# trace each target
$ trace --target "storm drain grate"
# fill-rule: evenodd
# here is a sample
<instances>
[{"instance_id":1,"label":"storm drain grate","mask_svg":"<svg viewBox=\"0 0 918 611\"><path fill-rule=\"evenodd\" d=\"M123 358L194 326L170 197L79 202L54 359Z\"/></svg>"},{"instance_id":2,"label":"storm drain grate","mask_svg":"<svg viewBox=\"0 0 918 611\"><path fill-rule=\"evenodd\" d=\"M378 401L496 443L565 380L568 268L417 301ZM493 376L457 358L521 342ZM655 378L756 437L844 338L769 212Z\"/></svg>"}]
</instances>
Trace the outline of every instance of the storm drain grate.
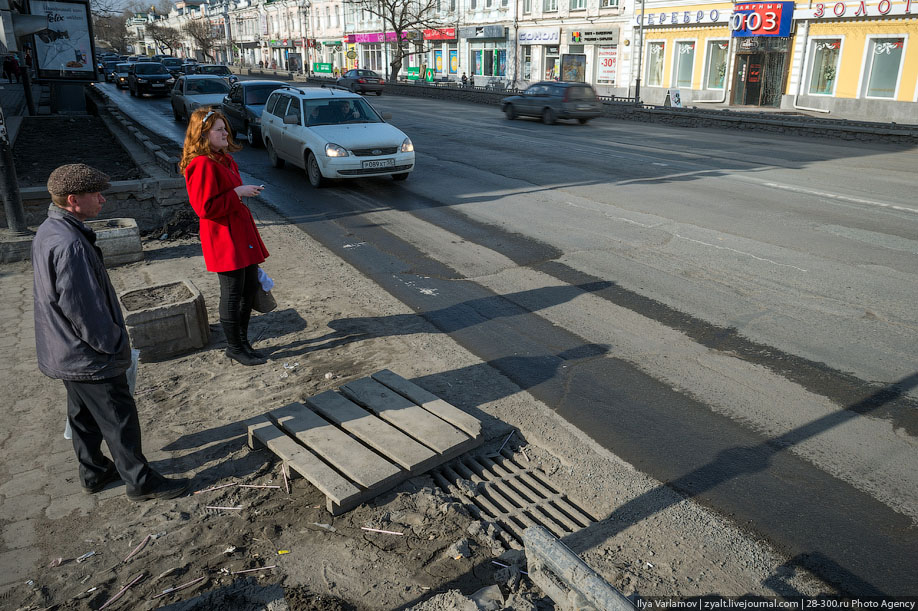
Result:
<instances>
[{"instance_id":1,"label":"storm drain grate","mask_svg":"<svg viewBox=\"0 0 918 611\"><path fill-rule=\"evenodd\" d=\"M594 520L552 484L545 473L524 466L511 457L502 453L498 455L465 457L433 472L439 486L448 493L459 498L470 508L477 519L491 521L501 529L497 534L507 547L521 549L523 531L530 526L540 525L559 538L589 526Z\"/></svg>"}]
</instances>

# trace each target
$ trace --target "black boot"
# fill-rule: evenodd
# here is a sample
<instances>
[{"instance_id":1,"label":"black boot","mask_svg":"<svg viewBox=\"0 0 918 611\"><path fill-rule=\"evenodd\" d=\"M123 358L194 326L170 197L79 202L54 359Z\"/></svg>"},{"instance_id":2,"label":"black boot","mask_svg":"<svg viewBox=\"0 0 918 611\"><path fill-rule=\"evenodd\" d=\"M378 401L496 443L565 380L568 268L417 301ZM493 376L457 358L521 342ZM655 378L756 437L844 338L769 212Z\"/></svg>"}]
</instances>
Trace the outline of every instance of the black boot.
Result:
<instances>
[{"instance_id":1,"label":"black boot","mask_svg":"<svg viewBox=\"0 0 918 611\"><path fill-rule=\"evenodd\" d=\"M247 312L249 313L242 314L240 322L240 334L243 347L250 356L260 359L266 359L265 355L254 349L248 338L248 330L251 311Z\"/></svg>"},{"instance_id":2,"label":"black boot","mask_svg":"<svg viewBox=\"0 0 918 611\"><path fill-rule=\"evenodd\" d=\"M226 337L227 347L225 352L226 356L245 366L252 366L266 363L266 359L254 357L247 352L244 347L241 340L240 325L235 322L228 322L220 321Z\"/></svg>"}]
</instances>

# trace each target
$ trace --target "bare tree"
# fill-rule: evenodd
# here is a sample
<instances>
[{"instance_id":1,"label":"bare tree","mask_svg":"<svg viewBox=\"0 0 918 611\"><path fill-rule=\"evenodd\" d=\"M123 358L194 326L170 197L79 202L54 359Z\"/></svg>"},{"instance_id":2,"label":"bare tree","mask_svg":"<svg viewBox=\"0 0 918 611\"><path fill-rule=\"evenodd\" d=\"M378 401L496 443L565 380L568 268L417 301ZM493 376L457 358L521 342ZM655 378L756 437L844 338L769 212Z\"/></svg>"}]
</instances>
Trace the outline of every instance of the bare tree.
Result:
<instances>
[{"instance_id":1,"label":"bare tree","mask_svg":"<svg viewBox=\"0 0 918 611\"><path fill-rule=\"evenodd\" d=\"M217 40L222 38L222 32L218 32L217 28L206 18L190 19L183 28L183 32L194 41L205 57L214 62L213 49Z\"/></svg>"},{"instance_id":2,"label":"bare tree","mask_svg":"<svg viewBox=\"0 0 918 611\"><path fill-rule=\"evenodd\" d=\"M395 32L395 40L388 47L393 51L387 69L387 80L398 74L405 60L410 54L425 51L422 47L412 50L410 46L421 44L422 40L421 31L425 29L442 29L450 24L439 16L439 8L442 0L345 0L346 4L352 6L358 11L363 11L382 19L384 32Z\"/></svg>"},{"instance_id":3,"label":"bare tree","mask_svg":"<svg viewBox=\"0 0 918 611\"><path fill-rule=\"evenodd\" d=\"M146 33L154 42L159 49L166 48L169 50L170 56L173 51L181 46L183 35L176 29L155 22L148 24L146 29Z\"/></svg>"},{"instance_id":4,"label":"bare tree","mask_svg":"<svg viewBox=\"0 0 918 611\"><path fill-rule=\"evenodd\" d=\"M128 13L119 15L109 15L95 16L94 21L94 34L97 41L108 43L110 47L119 53L123 54L127 53L127 49L134 41L134 37L127 28Z\"/></svg>"}]
</instances>

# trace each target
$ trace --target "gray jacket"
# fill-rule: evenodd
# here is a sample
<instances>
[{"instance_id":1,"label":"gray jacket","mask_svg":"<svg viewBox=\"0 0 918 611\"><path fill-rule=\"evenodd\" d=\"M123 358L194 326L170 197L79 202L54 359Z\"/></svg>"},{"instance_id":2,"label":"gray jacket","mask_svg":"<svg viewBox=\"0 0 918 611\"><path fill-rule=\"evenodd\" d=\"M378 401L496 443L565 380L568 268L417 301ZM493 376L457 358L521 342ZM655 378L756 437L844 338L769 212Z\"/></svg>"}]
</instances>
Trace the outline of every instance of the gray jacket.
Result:
<instances>
[{"instance_id":1,"label":"gray jacket","mask_svg":"<svg viewBox=\"0 0 918 611\"><path fill-rule=\"evenodd\" d=\"M51 205L46 219L39 228L32 243L32 261L34 276L34 306L36 346L39 369L48 377L74 381L104 380L123 374L130 366L130 344L119 302L104 265L101 251L95 246L96 234L69 212Z\"/></svg>"}]
</instances>

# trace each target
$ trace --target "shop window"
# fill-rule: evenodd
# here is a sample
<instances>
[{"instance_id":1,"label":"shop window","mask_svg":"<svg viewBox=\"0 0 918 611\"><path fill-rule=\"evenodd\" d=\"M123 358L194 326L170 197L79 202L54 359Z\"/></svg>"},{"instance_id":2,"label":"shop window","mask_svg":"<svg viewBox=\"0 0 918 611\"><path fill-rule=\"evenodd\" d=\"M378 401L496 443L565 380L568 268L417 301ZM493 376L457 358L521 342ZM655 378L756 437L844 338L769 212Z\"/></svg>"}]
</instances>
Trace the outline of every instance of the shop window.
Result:
<instances>
[{"instance_id":1,"label":"shop window","mask_svg":"<svg viewBox=\"0 0 918 611\"><path fill-rule=\"evenodd\" d=\"M723 89L725 84L725 80L728 58L729 42L725 40L721 41L709 41L707 44L705 88L709 89Z\"/></svg>"},{"instance_id":2,"label":"shop window","mask_svg":"<svg viewBox=\"0 0 918 611\"><path fill-rule=\"evenodd\" d=\"M545 46L544 67L544 80L557 80L560 72L560 65L559 46Z\"/></svg>"},{"instance_id":3,"label":"shop window","mask_svg":"<svg viewBox=\"0 0 918 611\"><path fill-rule=\"evenodd\" d=\"M586 8L586 0L570 0L570 10L582 10Z\"/></svg>"},{"instance_id":4,"label":"shop window","mask_svg":"<svg viewBox=\"0 0 918 611\"><path fill-rule=\"evenodd\" d=\"M869 40L865 70L867 70L866 83L864 94L868 97L889 98L895 98L898 80L902 62L904 46L904 38L873 38Z\"/></svg>"},{"instance_id":5,"label":"shop window","mask_svg":"<svg viewBox=\"0 0 918 611\"><path fill-rule=\"evenodd\" d=\"M525 82L531 80L532 56L531 49L532 51L532 45L524 45L521 47L522 61L522 78Z\"/></svg>"},{"instance_id":6,"label":"shop window","mask_svg":"<svg viewBox=\"0 0 918 611\"><path fill-rule=\"evenodd\" d=\"M493 43L486 48L473 48L471 51L471 58L472 74L482 76L506 76L506 49L502 48L494 48Z\"/></svg>"},{"instance_id":7,"label":"shop window","mask_svg":"<svg viewBox=\"0 0 918 611\"><path fill-rule=\"evenodd\" d=\"M663 73L665 46L665 41L649 42L647 49L645 80L646 85L651 86L662 86L663 80Z\"/></svg>"},{"instance_id":8,"label":"shop window","mask_svg":"<svg viewBox=\"0 0 918 611\"><path fill-rule=\"evenodd\" d=\"M543 12L557 12L558 8L558 0L543 0Z\"/></svg>"},{"instance_id":9,"label":"shop window","mask_svg":"<svg viewBox=\"0 0 918 611\"><path fill-rule=\"evenodd\" d=\"M829 95L833 93L836 80L841 44L841 39L823 39L811 41L810 58L810 76L808 93L818 95Z\"/></svg>"},{"instance_id":10,"label":"shop window","mask_svg":"<svg viewBox=\"0 0 918 611\"><path fill-rule=\"evenodd\" d=\"M363 62L361 68L364 68L376 71L381 70L383 66L382 49L381 44L364 44L362 49L363 53Z\"/></svg>"},{"instance_id":11,"label":"shop window","mask_svg":"<svg viewBox=\"0 0 918 611\"><path fill-rule=\"evenodd\" d=\"M675 48L673 83L675 87L684 88L692 88L695 51L695 41L688 41L686 42L677 42Z\"/></svg>"}]
</instances>

